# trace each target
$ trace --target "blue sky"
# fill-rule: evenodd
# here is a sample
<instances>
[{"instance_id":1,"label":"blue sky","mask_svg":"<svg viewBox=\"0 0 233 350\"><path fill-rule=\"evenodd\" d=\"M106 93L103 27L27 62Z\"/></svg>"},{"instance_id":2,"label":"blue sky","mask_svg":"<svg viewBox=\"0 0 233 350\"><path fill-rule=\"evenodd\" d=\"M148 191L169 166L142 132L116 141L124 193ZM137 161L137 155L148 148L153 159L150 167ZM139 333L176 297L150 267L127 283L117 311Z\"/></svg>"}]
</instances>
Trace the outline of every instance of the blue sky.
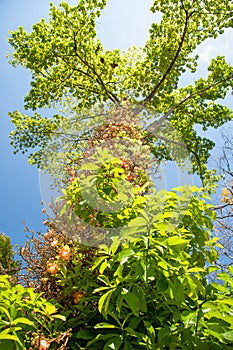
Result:
<instances>
[{"instance_id":1,"label":"blue sky","mask_svg":"<svg viewBox=\"0 0 233 350\"><path fill-rule=\"evenodd\" d=\"M22 222L25 221L29 227L36 230L43 230L43 216L40 203L41 199L38 172L36 168L27 164L27 156L19 154L13 156L13 150L9 143L9 133L12 129L7 113L17 109L23 112L23 97L29 91L30 73L19 67L15 69L8 64L5 56L9 48L6 39L8 30L14 30L20 25L30 31L31 25L43 18L48 18L49 0L0 0L0 75L1 93L0 116L0 157L1 161L0 182L1 191L0 204L0 230L10 236L13 243L21 244L26 240ZM98 33L106 49L116 48L125 49L129 46L136 45L143 45L147 37L147 33L151 23L156 20L157 16L149 12L150 4L154 1L134 0L110 0L108 5L98 23ZM210 59L219 54L225 54L229 63L233 63L233 32L229 29L222 37L214 41L210 39L197 50L200 55L200 66L194 78L187 74L181 84L192 83L198 76L207 74L206 68ZM227 105L233 106L231 94L226 101ZM219 132L211 132L214 138L219 139ZM77 2L69 0L70 5ZM56 5L61 1L53 1Z\"/></svg>"}]
</instances>

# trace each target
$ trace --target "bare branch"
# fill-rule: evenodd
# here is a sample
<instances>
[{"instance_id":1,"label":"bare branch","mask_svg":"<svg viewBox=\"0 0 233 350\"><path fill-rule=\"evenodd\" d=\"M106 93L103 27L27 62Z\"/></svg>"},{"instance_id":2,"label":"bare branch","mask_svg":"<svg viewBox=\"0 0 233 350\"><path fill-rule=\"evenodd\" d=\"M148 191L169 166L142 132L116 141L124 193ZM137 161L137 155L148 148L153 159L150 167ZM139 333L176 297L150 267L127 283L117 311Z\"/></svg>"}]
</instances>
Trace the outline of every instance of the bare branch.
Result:
<instances>
[{"instance_id":1,"label":"bare branch","mask_svg":"<svg viewBox=\"0 0 233 350\"><path fill-rule=\"evenodd\" d=\"M119 103L120 101L112 92L107 89L106 85L103 81L101 77L91 65L84 59L79 55L77 48L76 36L74 34L74 49L75 55L85 66L91 70L96 78L97 83L101 85L106 93L108 97L112 102L117 103L115 102Z\"/></svg>"}]
</instances>

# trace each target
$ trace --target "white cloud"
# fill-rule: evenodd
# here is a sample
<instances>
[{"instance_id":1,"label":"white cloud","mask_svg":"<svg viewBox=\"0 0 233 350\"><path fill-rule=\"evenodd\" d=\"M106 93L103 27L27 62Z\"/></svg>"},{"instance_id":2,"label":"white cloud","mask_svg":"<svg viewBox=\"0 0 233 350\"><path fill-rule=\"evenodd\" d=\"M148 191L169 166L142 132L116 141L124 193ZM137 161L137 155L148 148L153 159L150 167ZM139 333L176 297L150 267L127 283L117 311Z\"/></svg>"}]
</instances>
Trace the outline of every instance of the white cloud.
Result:
<instances>
[{"instance_id":1,"label":"white cloud","mask_svg":"<svg viewBox=\"0 0 233 350\"><path fill-rule=\"evenodd\" d=\"M202 63L209 64L210 60L214 57L218 56L219 55L224 55L229 63L233 63L233 29L227 29L224 34L220 35L217 39L208 39L198 47L197 51L196 49L197 54L199 54L199 58Z\"/></svg>"}]
</instances>

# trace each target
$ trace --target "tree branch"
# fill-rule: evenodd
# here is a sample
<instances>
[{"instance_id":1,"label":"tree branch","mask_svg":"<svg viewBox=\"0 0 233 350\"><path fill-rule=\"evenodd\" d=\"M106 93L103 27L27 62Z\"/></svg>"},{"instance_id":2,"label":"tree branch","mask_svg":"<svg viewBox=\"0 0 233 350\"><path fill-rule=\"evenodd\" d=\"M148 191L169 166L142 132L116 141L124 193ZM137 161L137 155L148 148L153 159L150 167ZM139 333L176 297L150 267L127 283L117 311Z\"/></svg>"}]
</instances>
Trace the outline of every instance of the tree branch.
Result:
<instances>
[{"instance_id":1,"label":"tree branch","mask_svg":"<svg viewBox=\"0 0 233 350\"><path fill-rule=\"evenodd\" d=\"M119 103L120 101L113 93L108 90L100 75L96 71L89 63L78 54L77 47L76 37L74 34L74 48L75 56L87 67L91 70L96 77L96 81L103 87L108 97L111 101L115 103Z\"/></svg>"},{"instance_id":2,"label":"tree branch","mask_svg":"<svg viewBox=\"0 0 233 350\"><path fill-rule=\"evenodd\" d=\"M229 80L233 80L233 76L231 76L229 77L220 79L220 80L212 84L207 87L200 90L198 90L189 95L178 103L169 109L159 120L154 122L153 124L154 124L157 126L162 124L174 111L176 109L192 98L196 95L201 94L206 92L212 88L220 84L225 81Z\"/></svg>"},{"instance_id":3,"label":"tree branch","mask_svg":"<svg viewBox=\"0 0 233 350\"><path fill-rule=\"evenodd\" d=\"M162 78L159 82L147 97L144 99L143 104L144 107L151 101L156 94L160 87L164 82L174 66L179 55L181 51L187 32L188 23L189 19L193 13L192 11L192 13L188 15L186 11L185 12L186 14L185 23L182 35L178 48L174 57L166 71Z\"/></svg>"}]
</instances>

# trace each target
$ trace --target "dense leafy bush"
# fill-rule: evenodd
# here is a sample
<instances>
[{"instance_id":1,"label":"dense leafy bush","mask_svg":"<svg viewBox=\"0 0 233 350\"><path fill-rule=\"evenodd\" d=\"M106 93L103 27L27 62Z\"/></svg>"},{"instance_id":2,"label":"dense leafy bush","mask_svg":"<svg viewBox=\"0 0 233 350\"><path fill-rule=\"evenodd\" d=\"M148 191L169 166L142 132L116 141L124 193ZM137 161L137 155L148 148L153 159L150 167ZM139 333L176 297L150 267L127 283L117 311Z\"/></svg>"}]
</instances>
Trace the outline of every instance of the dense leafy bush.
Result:
<instances>
[{"instance_id":1,"label":"dense leafy bush","mask_svg":"<svg viewBox=\"0 0 233 350\"><path fill-rule=\"evenodd\" d=\"M211 238L212 222L214 214L209 205L205 203L202 193L196 188L192 188L193 193L183 187L171 192L162 191L146 195L146 204L140 215L130 221L121 231L121 235L113 237L111 245L101 245L97 248L83 247L76 238L67 240L62 234L50 229L44 235L37 238L30 250L24 252L25 261L36 248L35 255L39 257L44 251L51 254L45 265L45 259L41 259L39 289L44 290L48 297L59 301L60 310L67 318L61 329L65 330L72 327L72 334L67 345L74 349L221 349L230 349L232 345L233 318L232 313L232 269L227 274L219 274L216 278L221 280L220 284L208 280L209 275L217 270L213 264L217 257L217 245L216 238Z\"/></svg>"},{"instance_id":2,"label":"dense leafy bush","mask_svg":"<svg viewBox=\"0 0 233 350\"><path fill-rule=\"evenodd\" d=\"M15 350L32 349L45 350L49 348L54 349L58 349L58 345L62 341L63 345L68 336L68 332L62 334L59 330L60 324L65 320L64 316L58 314L55 306L47 301L42 297L42 293L35 293L32 288L25 288L20 284L12 285L9 280L9 276L5 275L0 275L0 346L1 350Z\"/></svg>"}]
</instances>

